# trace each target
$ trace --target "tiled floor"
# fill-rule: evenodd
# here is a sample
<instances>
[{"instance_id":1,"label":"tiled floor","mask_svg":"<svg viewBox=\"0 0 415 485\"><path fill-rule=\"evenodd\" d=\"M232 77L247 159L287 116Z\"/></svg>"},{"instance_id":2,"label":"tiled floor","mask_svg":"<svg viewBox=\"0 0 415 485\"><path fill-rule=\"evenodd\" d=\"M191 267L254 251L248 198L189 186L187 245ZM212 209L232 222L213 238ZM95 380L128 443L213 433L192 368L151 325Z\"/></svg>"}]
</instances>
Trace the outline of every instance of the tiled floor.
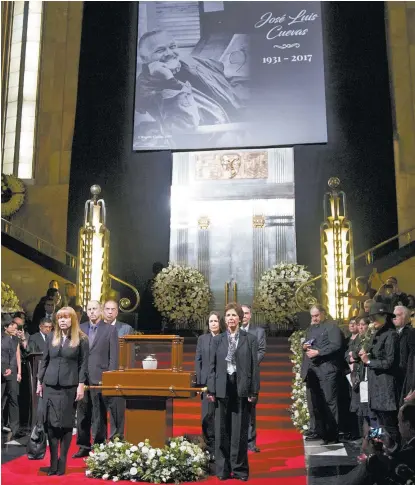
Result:
<instances>
[{"instance_id":1,"label":"tiled floor","mask_svg":"<svg viewBox=\"0 0 415 485\"><path fill-rule=\"evenodd\" d=\"M360 453L360 443L356 442L348 442L324 446L319 441L305 442L304 443L308 481L308 485L342 485L344 476L357 465L357 457Z\"/></svg>"}]
</instances>

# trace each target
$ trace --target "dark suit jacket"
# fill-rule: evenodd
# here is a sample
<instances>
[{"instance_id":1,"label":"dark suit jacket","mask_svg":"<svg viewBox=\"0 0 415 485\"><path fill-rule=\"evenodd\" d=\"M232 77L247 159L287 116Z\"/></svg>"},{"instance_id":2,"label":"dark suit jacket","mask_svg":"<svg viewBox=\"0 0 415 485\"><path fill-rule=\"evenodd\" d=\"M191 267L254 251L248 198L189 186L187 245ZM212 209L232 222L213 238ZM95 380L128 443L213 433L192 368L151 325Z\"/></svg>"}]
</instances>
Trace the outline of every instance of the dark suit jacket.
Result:
<instances>
[{"instance_id":1,"label":"dark suit jacket","mask_svg":"<svg viewBox=\"0 0 415 485\"><path fill-rule=\"evenodd\" d=\"M374 334L368 348L368 354L370 354L370 364L367 366L368 370L368 383L369 403L370 409L378 411L394 411L399 409L398 401L399 402L397 378L396 378L399 371L399 347L397 334L393 328L382 327Z\"/></svg>"},{"instance_id":2,"label":"dark suit jacket","mask_svg":"<svg viewBox=\"0 0 415 485\"><path fill-rule=\"evenodd\" d=\"M319 355L311 360L304 351L301 372L301 376L305 381L309 369L313 367L319 367L322 372L330 372L338 370L342 367L344 355L344 342L343 335L338 326L334 322L326 321L320 325L320 331L312 346L312 349L319 350ZM310 325L306 334L306 341L310 339L310 336L313 325Z\"/></svg>"},{"instance_id":3,"label":"dark suit jacket","mask_svg":"<svg viewBox=\"0 0 415 485\"><path fill-rule=\"evenodd\" d=\"M38 332L34 334L29 336L27 351L29 353L43 353L46 345L46 343L42 336L40 332Z\"/></svg>"},{"instance_id":4,"label":"dark suit jacket","mask_svg":"<svg viewBox=\"0 0 415 485\"><path fill-rule=\"evenodd\" d=\"M134 329L128 324L118 321L116 321L114 327L115 327L117 331L118 337L122 337L126 335L130 335L134 333Z\"/></svg>"},{"instance_id":5,"label":"dark suit jacket","mask_svg":"<svg viewBox=\"0 0 415 485\"><path fill-rule=\"evenodd\" d=\"M12 380L13 376L16 377L17 371L17 357L16 355L18 344L19 346L18 339L15 335L11 337L4 332L1 332L1 380ZM12 369L12 374L6 377L2 374L8 369Z\"/></svg>"},{"instance_id":6,"label":"dark suit jacket","mask_svg":"<svg viewBox=\"0 0 415 485\"><path fill-rule=\"evenodd\" d=\"M111 325L105 324L102 320L98 324L97 333L93 342L89 349L88 372L88 384L99 384L102 380L102 374L104 371L115 370L118 368L118 336L116 327ZM82 331L88 335L89 335L89 322L80 325Z\"/></svg>"},{"instance_id":7,"label":"dark suit jacket","mask_svg":"<svg viewBox=\"0 0 415 485\"><path fill-rule=\"evenodd\" d=\"M210 370L210 360L214 337L210 332L199 336L197 343L195 362L196 381L197 385L201 386L205 386L207 382Z\"/></svg>"},{"instance_id":8,"label":"dark suit jacket","mask_svg":"<svg viewBox=\"0 0 415 485\"><path fill-rule=\"evenodd\" d=\"M400 372L399 379L402 383L405 377L408 365L409 356L411 351L409 340L410 334L415 331L411 326L411 324L407 324L409 325L405 325L400 333L398 333L399 345L400 354L399 367Z\"/></svg>"},{"instance_id":9,"label":"dark suit jacket","mask_svg":"<svg viewBox=\"0 0 415 485\"><path fill-rule=\"evenodd\" d=\"M64 345L52 346L53 334L47 336L44 354L39 367L38 378L41 383L52 386L60 385L63 386L74 386L86 382L88 362L88 339L81 339L80 344L76 347L70 347L70 340L66 338Z\"/></svg>"},{"instance_id":10,"label":"dark suit jacket","mask_svg":"<svg viewBox=\"0 0 415 485\"><path fill-rule=\"evenodd\" d=\"M259 367L257 358L258 352L258 345L257 340L253 335L240 330L238 345L235 354L236 362L237 384L238 397L249 397L258 395L260 386L259 375ZM226 398L227 370L227 362L225 359L228 352L228 334L225 332L213 338L213 345L211 351L209 376L207 384L209 393L214 395L218 398Z\"/></svg>"},{"instance_id":11,"label":"dark suit jacket","mask_svg":"<svg viewBox=\"0 0 415 485\"><path fill-rule=\"evenodd\" d=\"M260 364L264 358L266 350L266 340L265 331L262 327L258 326L253 326L251 323L249 326L248 333L249 333L256 337L258 344L258 364Z\"/></svg>"}]
</instances>

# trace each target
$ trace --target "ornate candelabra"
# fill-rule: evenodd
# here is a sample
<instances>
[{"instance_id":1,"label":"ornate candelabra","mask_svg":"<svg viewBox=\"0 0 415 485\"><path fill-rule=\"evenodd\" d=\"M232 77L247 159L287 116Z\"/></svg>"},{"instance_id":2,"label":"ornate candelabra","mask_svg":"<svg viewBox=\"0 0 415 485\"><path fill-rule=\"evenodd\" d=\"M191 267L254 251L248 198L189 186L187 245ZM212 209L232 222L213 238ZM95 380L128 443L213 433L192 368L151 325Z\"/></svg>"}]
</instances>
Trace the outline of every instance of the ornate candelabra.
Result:
<instances>
[{"instance_id":1,"label":"ornate candelabra","mask_svg":"<svg viewBox=\"0 0 415 485\"><path fill-rule=\"evenodd\" d=\"M354 265L352 231L352 224L347 218L346 194L338 189L340 181L336 176L329 179L328 184L331 190L324 195L324 208L325 222L321 224L320 232L321 237L322 294L323 302L332 318L340 321L348 318L351 307L347 295L350 291L354 292Z\"/></svg>"},{"instance_id":2,"label":"ornate candelabra","mask_svg":"<svg viewBox=\"0 0 415 485\"><path fill-rule=\"evenodd\" d=\"M85 308L89 300L103 301L109 289L109 273L108 269L109 257L109 231L106 227L106 211L104 199L97 199L102 190L99 185L93 185L90 190L93 197L85 202L84 223L79 232L78 253L77 288L78 301Z\"/></svg>"}]
</instances>

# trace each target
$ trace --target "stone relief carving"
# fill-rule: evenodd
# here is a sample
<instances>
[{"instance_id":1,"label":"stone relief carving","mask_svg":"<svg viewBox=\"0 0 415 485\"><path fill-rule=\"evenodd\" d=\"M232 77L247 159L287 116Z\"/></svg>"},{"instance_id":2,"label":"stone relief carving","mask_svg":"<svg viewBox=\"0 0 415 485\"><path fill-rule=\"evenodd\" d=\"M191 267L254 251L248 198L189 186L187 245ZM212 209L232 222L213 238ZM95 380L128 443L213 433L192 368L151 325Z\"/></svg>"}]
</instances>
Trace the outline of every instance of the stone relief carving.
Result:
<instances>
[{"instance_id":1,"label":"stone relief carving","mask_svg":"<svg viewBox=\"0 0 415 485\"><path fill-rule=\"evenodd\" d=\"M196 162L196 180L200 181L205 180L253 179L268 179L268 151L246 151L220 152L201 152L195 154Z\"/></svg>"}]
</instances>

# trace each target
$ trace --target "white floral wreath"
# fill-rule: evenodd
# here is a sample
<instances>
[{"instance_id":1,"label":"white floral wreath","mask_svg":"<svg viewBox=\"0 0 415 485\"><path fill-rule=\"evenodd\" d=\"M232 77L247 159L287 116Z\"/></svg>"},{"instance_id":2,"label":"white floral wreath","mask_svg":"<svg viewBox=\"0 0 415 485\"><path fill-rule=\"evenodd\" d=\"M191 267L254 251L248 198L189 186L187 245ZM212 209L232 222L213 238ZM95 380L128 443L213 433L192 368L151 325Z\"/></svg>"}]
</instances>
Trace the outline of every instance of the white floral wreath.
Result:
<instances>
[{"instance_id":1,"label":"white floral wreath","mask_svg":"<svg viewBox=\"0 0 415 485\"><path fill-rule=\"evenodd\" d=\"M163 317L175 322L182 321L192 321L201 318L205 318L208 312L211 293L203 275L197 270L191 267L184 266L173 263L169 263L168 267L163 269L155 278L153 285L153 289L154 305Z\"/></svg>"},{"instance_id":2,"label":"white floral wreath","mask_svg":"<svg viewBox=\"0 0 415 485\"><path fill-rule=\"evenodd\" d=\"M311 279L312 275L305 269L305 266L292 263L279 263L264 272L260 280L257 291L254 305L256 309L262 312L266 321L273 324L286 323L287 318L291 318L300 311L295 298L297 289L305 282ZM303 288L301 292L300 299L305 302L312 294L314 286L310 285Z\"/></svg>"},{"instance_id":3,"label":"white floral wreath","mask_svg":"<svg viewBox=\"0 0 415 485\"><path fill-rule=\"evenodd\" d=\"M1 207L1 211L2 217L8 217L16 213L20 208L23 204L25 197L25 187L22 181L13 175L8 175L2 174L1 177L2 190L1 193L2 202Z\"/></svg>"}]
</instances>

